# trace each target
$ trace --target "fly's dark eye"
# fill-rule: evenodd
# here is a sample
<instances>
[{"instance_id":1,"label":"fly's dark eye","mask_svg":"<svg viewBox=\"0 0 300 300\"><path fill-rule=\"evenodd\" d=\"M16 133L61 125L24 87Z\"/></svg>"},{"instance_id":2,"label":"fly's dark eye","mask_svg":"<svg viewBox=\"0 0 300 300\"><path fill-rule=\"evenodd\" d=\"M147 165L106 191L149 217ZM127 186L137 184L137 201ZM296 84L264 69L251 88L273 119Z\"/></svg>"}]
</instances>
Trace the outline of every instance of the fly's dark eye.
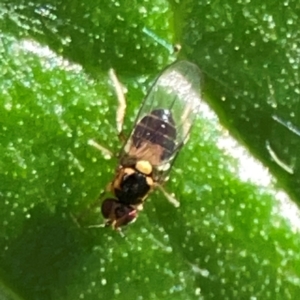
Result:
<instances>
[{"instance_id":1,"label":"fly's dark eye","mask_svg":"<svg viewBox=\"0 0 300 300\"><path fill-rule=\"evenodd\" d=\"M111 222L115 221L115 228L117 228L121 226L124 226L136 219L137 215L137 210L132 207L128 205L124 204L113 198L108 198L103 201L101 208L101 210L103 217L110 220L108 224L111 224Z\"/></svg>"},{"instance_id":2,"label":"fly's dark eye","mask_svg":"<svg viewBox=\"0 0 300 300\"><path fill-rule=\"evenodd\" d=\"M108 198L104 200L101 206L101 211L104 218L108 219L110 216L113 210L116 206L118 202L116 199L112 198Z\"/></svg>"}]
</instances>

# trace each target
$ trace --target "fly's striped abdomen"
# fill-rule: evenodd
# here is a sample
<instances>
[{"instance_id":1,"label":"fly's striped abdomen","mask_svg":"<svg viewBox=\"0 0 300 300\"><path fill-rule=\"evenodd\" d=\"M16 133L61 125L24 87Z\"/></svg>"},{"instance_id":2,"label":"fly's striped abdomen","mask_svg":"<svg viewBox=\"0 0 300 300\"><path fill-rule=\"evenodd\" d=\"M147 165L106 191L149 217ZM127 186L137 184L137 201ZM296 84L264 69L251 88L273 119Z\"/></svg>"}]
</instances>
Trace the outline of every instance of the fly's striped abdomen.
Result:
<instances>
[{"instance_id":1,"label":"fly's striped abdomen","mask_svg":"<svg viewBox=\"0 0 300 300\"><path fill-rule=\"evenodd\" d=\"M133 145L138 148L145 142L149 142L153 144L157 145L163 148L160 159L163 160L167 159L173 154L175 147L176 133L175 124L170 110L164 109L156 109L149 114L142 118L142 119L137 125L135 129L132 137L133 141Z\"/></svg>"}]
</instances>

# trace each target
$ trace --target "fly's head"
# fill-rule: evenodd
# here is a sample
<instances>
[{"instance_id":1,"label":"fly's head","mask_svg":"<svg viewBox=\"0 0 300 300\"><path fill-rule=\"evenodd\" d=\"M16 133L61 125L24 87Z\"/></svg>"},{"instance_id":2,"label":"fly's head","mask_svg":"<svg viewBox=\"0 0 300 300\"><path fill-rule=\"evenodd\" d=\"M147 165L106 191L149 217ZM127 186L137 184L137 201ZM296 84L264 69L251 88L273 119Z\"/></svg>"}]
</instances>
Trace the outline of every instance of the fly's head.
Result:
<instances>
[{"instance_id":1,"label":"fly's head","mask_svg":"<svg viewBox=\"0 0 300 300\"><path fill-rule=\"evenodd\" d=\"M124 204L113 198L106 198L103 202L101 207L101 211L103 216L107 221L105 225L108 226L112 226L113 229L118 230L120 227L128 225L130 223L134 222L137 217L137 209L129 205Z\"/></svg>"},{"instance_id":2,"label":"fly's head","mask_svg":"<svg viewBox=\"0 0 300 300\"><path fill-rule=\"evenodd\" d=\"M151 190L154 184L152 177L152 165L147 161L137 161L134 166L126 167L120 166L120 167L114 180L111 184L111 190L117 198L108 198L103 201L101 208L103 217L108 220L106 224L107 226L111 225L114 229L118 229L119 227L124 226L134 221L138 215L138 211L142 209L143 202Z\"/></svg>"}]
</instances>

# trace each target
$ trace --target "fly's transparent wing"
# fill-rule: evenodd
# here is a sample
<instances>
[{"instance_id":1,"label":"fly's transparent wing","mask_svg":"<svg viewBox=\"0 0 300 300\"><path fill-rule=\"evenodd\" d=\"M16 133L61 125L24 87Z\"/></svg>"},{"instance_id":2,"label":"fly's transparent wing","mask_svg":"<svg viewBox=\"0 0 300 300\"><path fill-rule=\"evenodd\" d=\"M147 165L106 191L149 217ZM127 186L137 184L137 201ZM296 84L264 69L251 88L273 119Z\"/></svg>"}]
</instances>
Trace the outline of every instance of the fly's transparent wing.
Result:
<instances>
[{"instance_id":1,"label":"fly's transparent wing","mask_svg":"<svg viewBox=\"0 0 300 300\"><path fill-rule=\"evenodd\" d=\"M156 80L146 97L139 112L131 133L121 153L121 163L126 165L126 162L133 160L148 160L160 175L157 176L159 181L163 180L162 173L170 168L173 161L181 147L187 140L194 121L199 111L200 105L200 71L196 65L186 61L178 61L167 67Z\"/></svg>"}]
</instances>

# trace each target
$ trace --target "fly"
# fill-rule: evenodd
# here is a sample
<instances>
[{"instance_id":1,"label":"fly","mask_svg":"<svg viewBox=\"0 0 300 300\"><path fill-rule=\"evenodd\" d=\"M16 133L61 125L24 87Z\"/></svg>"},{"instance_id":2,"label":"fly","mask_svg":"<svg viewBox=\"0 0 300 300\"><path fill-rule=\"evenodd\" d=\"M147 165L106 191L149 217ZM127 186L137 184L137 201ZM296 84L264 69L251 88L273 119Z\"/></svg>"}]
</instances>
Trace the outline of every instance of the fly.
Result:
<instances>
[{"instance_id":1,"label":"fly","mask_svg":"<svg viewBox=\"0 0 300 300\"><path fill-rule=\"evenodd\" d=\"M135 220L142 209L146 199L154 188L159 187L175 205L179 203L164 191L162 184L168 179L168 175L179 151L187 141L192 127L200 106L200 72L197 66L187 61L179 61L172 64L162 71L150 89L139 111L132 130L119 155L119 164L114 178L108 188L114 197L104 199L101 206L102 215L106 220L105 225L117 230ZM125 108L123 99L121 107Z\"/></svg>"}]
</instances>

